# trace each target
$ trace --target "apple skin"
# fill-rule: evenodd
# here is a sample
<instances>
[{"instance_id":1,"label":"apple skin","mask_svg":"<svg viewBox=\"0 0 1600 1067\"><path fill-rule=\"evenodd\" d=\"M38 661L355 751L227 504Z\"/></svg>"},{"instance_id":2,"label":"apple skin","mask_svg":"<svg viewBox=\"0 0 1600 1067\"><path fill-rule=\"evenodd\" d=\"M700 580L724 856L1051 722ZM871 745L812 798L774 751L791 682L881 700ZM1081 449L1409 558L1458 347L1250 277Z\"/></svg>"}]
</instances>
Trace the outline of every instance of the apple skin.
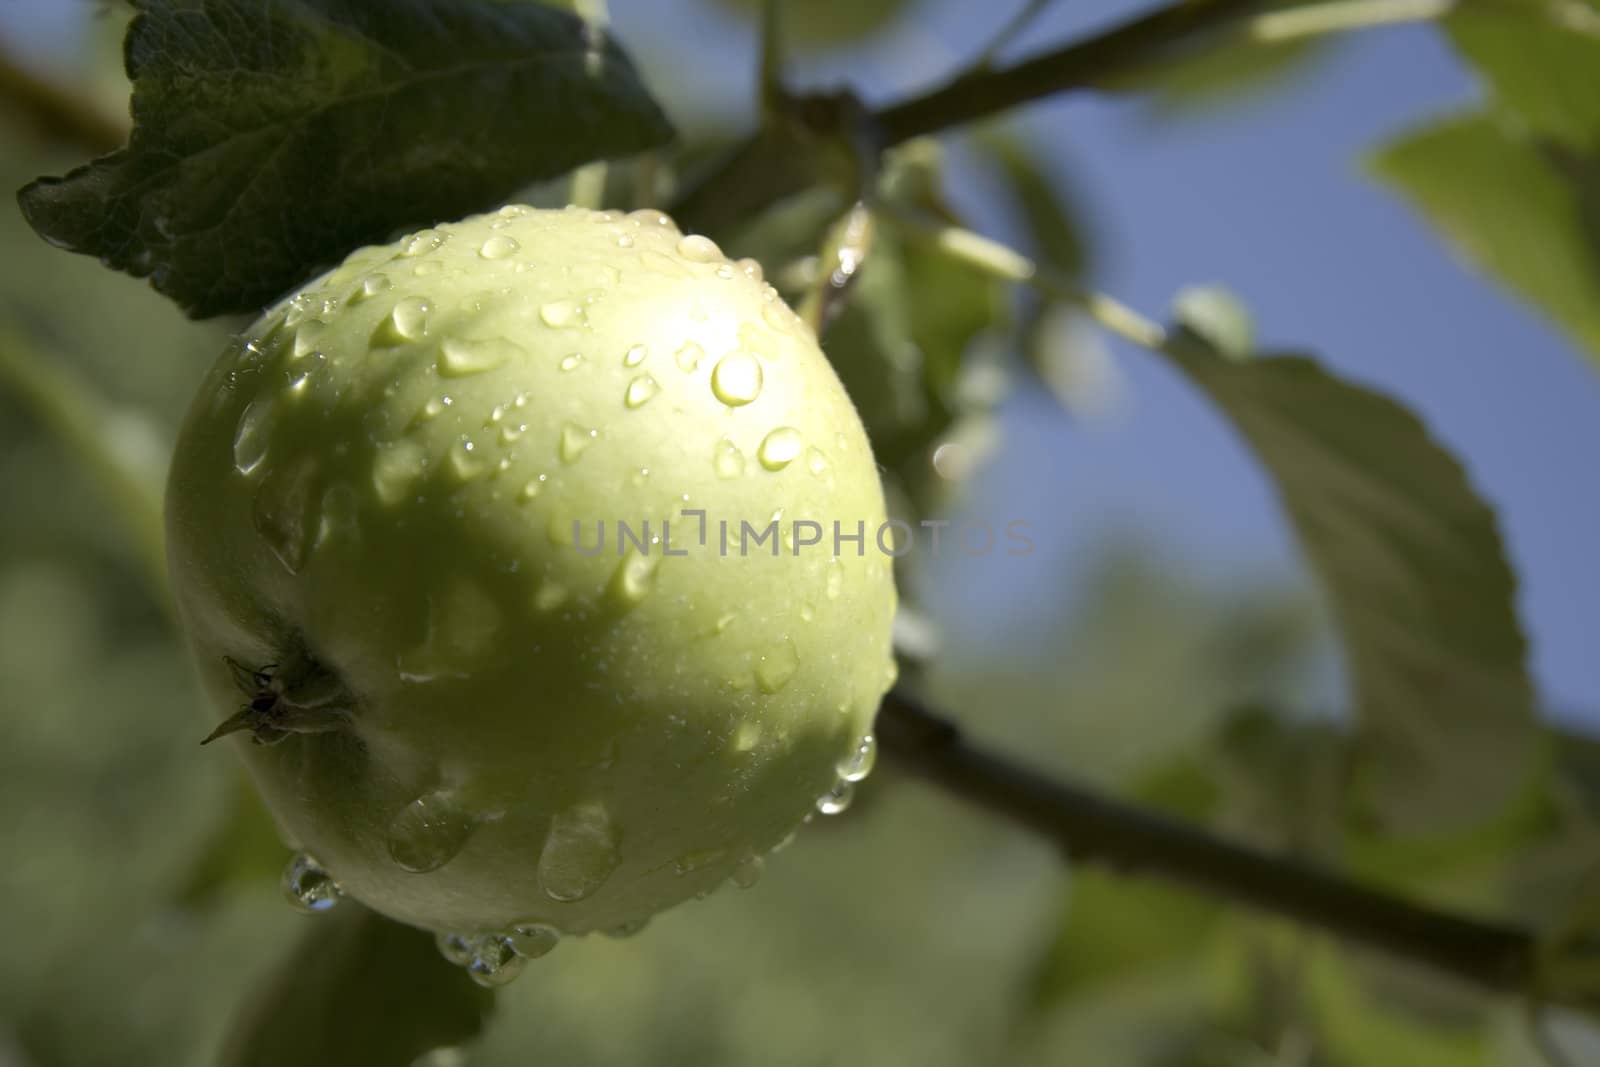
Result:
<instances>
[{"instance_id":1,"label":"apple skin","mask_svg":"<svg viewBox=\"0 0 1600 1067\"><path fill-rule=\"evenodd\" d=\"M166 498L171 582L208 697L224 721L252 699L238 680L252 671L276 695L286 728L231 736L287 838L328 868L346 894L397 920L438 931L496 931L531 922L573 933L627 929L672 904L709 891L793 833L861 740L893 675L890 629L896 601L890 562L874 541L885 515L881 484L860 419L811 332L748 263L730 264L708 239L682 236L665 216L510 207L361 251L264 314L218 359L193 403L177 445ZM657 537L668 519L672 552L617 554L617 520ZM739 521L762 527L779 514L783 546L738 553ZM794 519L822 524L823 543L794 548ZM848 535L864 524L865 545L831 543L834 521ZM718 548L720 519L732 528L727 555Z\"/></svg>"}]
</instances>

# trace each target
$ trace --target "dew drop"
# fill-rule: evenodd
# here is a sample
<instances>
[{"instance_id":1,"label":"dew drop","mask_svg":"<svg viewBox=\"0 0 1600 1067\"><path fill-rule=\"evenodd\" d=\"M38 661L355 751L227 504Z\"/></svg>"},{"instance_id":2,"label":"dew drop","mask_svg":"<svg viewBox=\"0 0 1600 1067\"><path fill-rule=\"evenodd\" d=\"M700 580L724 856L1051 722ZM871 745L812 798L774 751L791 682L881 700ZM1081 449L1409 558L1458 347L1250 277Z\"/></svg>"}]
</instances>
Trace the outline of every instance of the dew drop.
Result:
<instances>
[{"instance_id":1,"label":"dew drop","mask_svg":"<svg viewBox=\"0 0 1600 1067\"><path fill-rule=\"evenodd\" d=\"M614 596L623 603L631 606L641 602L650 594L661 558L632 553L619 562L611 582L611 590Z\"/></svg>"},{"instance_id":2,"label":"dew drop","mask_svg":"<svg viewBox=\"0 0 1600 1067\"><path fill-rule=\"evenodd\" d=\"M535 959L546 955L557 946L561 938L561 933L556 927L536 922L526 922L513 925L506 935L517 955L525 959Z\"/></svg>"},{"instance_id":3,"label":"dew drop","mask_svg":"<svg viewBox=\"0 0 1600 1067\"><path fill-rule=\"evenodd\" d=\"M630 235L626 234L622 234L615 237L615 242L618 247L625 249L632 248L635 243L635 239Z\"/></svg>"},{"instance_id":4,"label":"dew drop","mask_svg":"<svg viewBox=\"0 0 1600 1067\"><path fill-rule=\"evenodd\" d=\"M315 483L317 473L314 461L308 457L297 463L276 469L263 481L254 498L253 517L255 529L286 570L293 574L301 573L309 557L312 537L319 525L317 513L320 496Z\"/></svg>"},{"instance_id":5,"label":"dew drop","mask_svg":"<svg viewBox=\"0 0 1600 1067\"><path fill-rule=\"evenodd\" d=\"M799 654L794 642L787 637L758 658L755 675L758 688L765 694L775 694L784 688L795 675L799 664Z\"/></svg>"},{"instance_id":6,"label":"dew drop","mask_svg":"<svg viewBox=\"0 0 1600 1067\"><path fill-rule=\"evenodd\" d=\"M582 325L585 315L581 306L571 300L545 303L540 306L538 313L540 320L546 325L553 328L561 328Z\"/></svg>"},{"instance_id":7,"label":"dew drop","mask_svg":"<svg viewBox=\"0 0 1600 1067\"><path fill-rule=\"evenodd\" d=\"M499 438L502 444L509 445L520 439L526 432L529 426L525 423L504 423L499 430Z\"/></svg>"},{"instance_id":8,"label":"dew drop","mask_svg":"<svg viewBox=\"0 0 1600 1067\"><path fill-rule=\"evenodd\" d=\"M559 369L564 372L570 372L576 369L586 361L586 357L581 353L571 353L562 358L559 364Z\"/></svg>"},{"instance_id":9,"label":"dew drop","mask_svg":"<svg viewBox=\"0 0 1600 1067\"><path fill-rule=\"evenodd\" d=\"M837 815L848 809L854 798L855 786L850 782L841 780L817 799L815 807L817 812L824 815Z\"/></svg>"},{"instance_id":10,"label":"dew drop","mask_svg":"<svg viewBox=\"0 0 1600 1067\"><path fill-rule=\"evenodd\" d=\"M296 330L290 352L292 359L300 359L318 350L320 339L327 327L326 323L319 319L312 319L304 322Z\"/></svg>"},{"instance_id":11,"label":"dew drop","mask_svg":"<svg viewBox=\"0 0 1600 1067\"><path fill-rule=\"evenodd\" d=\"M829 561L825 582L825 592L828 599L837 599L842 589L843 577L842 568L839 559L835 558Z\"/></svg>"},{"instance_id":12,"label":"dew drop","mask_svg":"<svg viewBox=\"0 0 1600 1067\"><path fill-rule=\"evenodd\" d=\"M868 732L835 767L840 780L847 783L859 782L869 775L875 764L877 747L874 735Z\"/></svg>"},{"instance_id":13,"label":"dew drop","mask_svg":"<svg viewBox=\"0 0 1600 1067\"><path fill-rule=\"evenodd\" d=\"M753 258L742 258L736 262L737 268L747 277L757 282L764 281L764 275L762 267L759 261Z\"/></svg>"},{"instance_id":14,"label":"dew drop","mask_svg":"<svg viewBox=\"0 0 1600 1067\"><path fill-rule=\"evenodd\" d=\"M642 363L648 357L648 347L643 344L635 344L624 353L623 365L630 368L635 367Z\"/></svg>"},{"instance_id":15,"label":"dew drop","mask_svg":"<svg viewBox=\"0 0 1600 1067\"><path fill-rule=\"evenodd\" d=\"M811 603L806 602L801 605L799 613L801 620L805 622L810 622L814 620L815 616L815 608Z\"/></svg>"},{"instance_id":16,"label":"dew drop","mask_svg":"<svg viewBox=\"0 0 1600 1067\"><path fill-rule=\"evenodd\" d=\"M830 468L830 464L825 454L819 449L812 447L807 449L806 454L807 467L811 474L818 476L825 474Z\"/></svg>"},{"instance_id":17,"label":"dew drop","mask_svg":"<svg viewBox=\"0 0 1600 1067\"><path fill-rule=\"evenodd\" d=\"M628 213L628 218L643 226L649 226L667 229L676 229L675 225L670 217L657 209L638 209Z\"/></svg>"},{"instance_id":18,"label":"dew drop","mask_svg":"<svg viewBox=\"0 0 1600 1067\"><path fill-rule=\"evenodd\" d=\"M541 474L525 483L519 494L519 499L523 502L531 501L539 495L547 479L546 475Z\"/></svg>"},{"instance_id":19,"label":"dew drop","mask_svg":"<svg viewBox=\"0 0 1600 1067\"><path fill-rule=\"evenodd\" d=\"M385 843L390 856L402 869L412 873L425 873L443 867L459 853L474 829L474 819L461 806L449 790L435 790L417 798L404 807L388 824Z\"/></svg>"},{"instance_id":20,"label":"dew drop","mask_svg":"<svg viewBox=\"0 0 1600 1067\"><path fill-rule=\"evenodd\" d=\"M758 449L758 459L763 467L771 471L778 471L789 465L800 453L804 445L803 437L796 428L785 426L774 430L765 437Z\"/></svg>"},{"instance_id":21,"label":"dew drop","mask_svg":"<svg viewBox=\"0 0 1600 1067\"><path fill-rule=\"evenodd\" d=\"M363 279L361 283L352 294L349 299L351 304L363 302L384 292L392 287L392 282L386 274L380 273L374 273Z\"/></svg>"},{"instance_id":22,"label":"dew drop","mask_svg":"<svg viewBox=\"0 0 1600 1067\"><path fill-rule=\"evenodd\" d=\"M273 410L273 400L270 395L259 397L251 402L244 411L237 426L233 446L235 468L242 475L250 475L260 466L268 454Z\"/></svg>"},{"instance_id":23,"label":"dew drop","mask_svg":"<svg viewBox=\"0 0 1600 1067\"><path fill-rule=\"evenodd\" d=\"M692 234L680 239L676 247L679 254L684 258L693 262L710 263L723 259L721 251L714 241L702 235Z\"/></svg>"},{"instance_id":24,"label":"dew drop","mask_svg":"<svg viewBox=\"0 0 1600 1067\"><path fill-rule=\"evenodd\" d=\"M558 451L562 462L570 463L576 461L593 443L598 438L598 431L580 426L575 423L569 422L562 427Z\"/></svg>"},{"instance_id":25,"label":"dew drop","mask_svg":"<svg viewBox=\"0 0 1600 1067\"><path fill-rule=\"evenodd\" d=\"M757 884L764 870L764 859L756 854L744 858L735 866L730 879L735 886L741 889L748 889Z\"/></svg>"},{"instance_id":26,"label":"dew drop","mask_svg":"<svg viewBox=\"0 0 1600 1067\"><path fill-rule=\"evenodd\" d=\"M498 260L514 254L520 249L520 245L514 238L501 234L495 234L483 242L479 249L479 255L483 258L489 260Z\"/></svg>"},{"instance_id":27,"label":"dew drop","mask_svg":"<svg viewBox=\"0 0 1600 1067\"><path fill-rule=\"evenodd\" d=\"M763 373L759 362L751 355L741 350L737 350L724 356L716 365L712 374L712 390L717 399L730 407L742 406L755 400L760 394L763 383Z\"/></svg>"},{"instance_id":28,"label":"dew drop","mask_svg":"<svg viewBox=\"0 0 1600 1067\"><path fill-rule=\"evenodd\" d=\"M471 936L453 932L440 932L435 934L435 943L441 955L445 959L452 964L463 967L467 966L474 957L475 952Z\"/></svg>"},{"instance_id":29,"label":"dew drop","mask_svg":"<svg viewBox=\"0 0 1600 1067\"><path fill-rule=\"evenodd\" d=\"M706 354L704 348L695 341L690 340L685 342L676 352L674 358L680 369L687 373L692 373Z\"/></svg>"},{"instance_id":30,"label":"dew drop","mask_svg":"<svg viewBox=\"0 0 1600 1067\"><path fill-rule=\"evenodd\" d=\"M676 875L682 876L704 868L720 862L727 856L727 850L719 848L696 849L678 857L674 862L674 871Z\"/></svg>"},{"instance_id":31,"label":"dew drop","mask_svg":"<svg viewBox=\"0 0 1600 1067\"><path fill-rule=\"evenodd\" d=\"M517 954L510 938L502 934L483 934L466 939L472 954L465 966L469 976L479 986L493 988L506 985L520 975L526 964L526 960Z\"/></svg>"},{"instance_id":32,"label":"dew drop","mask_svg":"<svg viewBox=\"0 0 1600 1067\"><path fill-rule=\"evenodd\" d=\"M538 612L547 613L556 609L567 601L569 594L565 587L553 581L546 581L540 587L534 597L534 607Z\"/></svg>"},{"instance_id":33,"label":"dew drop","mask_svg":"<svg viewBox=\"0 0 1600 1067\"><path fill-rule=\"evenodd\" d=\"M736 269L732 264L724 263L715 268L715 273L716 277L722 280L732 280L736 275Z\"/></svg>"},{"instance_id":34,"label":"dew drop","mask_svg":"<svg viewBox=\"0 0 1600 1067\"><path fill-rule=\"evenodd\" d=\"M464 483L473 480L483 474L487 467L487 462L473 441L463 436L448 452L447 461L450 472L459 481Z\"/></svg>"},{"instance_id":35,"label":"dew drop","mask_svg":"<svg viewBox=\"0 0 1600 1067\"><path fill-rule=\"evenodd\" d=\"M763 735L763 728L757 723L747 721L741 723L734 733L732 744L734 751L743 753L753 751L759 743Z\"/></svg>"},{"instance_id":36,"label":"dew drop","mask_svg":"<svg viewBox=\"0 0 1600 1067\"><path fill-rule=\"evenodd\" d=\"M386 318L380 323L375 340L381 343L391 344L417 341L426 335L430 305L426 300L420 297L408 297L396 303Z\"/></svg>"},{"instance_id":37,"label":"dew drop","mask_svg":"<svg viewBox=\"0 0 1600 1067\"><path fill-rule=\"evenodd\" d=\"M420 231L409 238L401 248L401 255L407 257L413 257L430 253L443 245L447 236L435 230L428 229Z\"/></svg>"},{"instance_id":38,"label":"dew drop","mask_svg":"<svg viewBox=\"0 0 1600 1067\"><path fill-rule=\"evenodd\" d=\"M331 874L307 853L299 853L292 857L284 869L281 880L281 887L286 900L296 909L310 913L325 912L337 905L343 893Z\"/></svg>"},{"instance_id":39,"label":"dew drop","mask_svg":"<svg viewBox=\"0 0 1600 1067\"><path fill-rule=\"evenodd\" d=\"M482 373L499 367L524 351L518 345L506 339L469 340L451 337L444 340L440 345L436 363L440 375L446 377L460 377Z\"/></svg>"},{"instance_id":40,"label":"dew drop","mask_svg":"<svg viewBox=\"0 0 1600 1067\"><path fill-rule=\"evenodd\" d=\"M318 546L343 534L359 537L358 513L359 505L355 491L348 485L341 484L331 487L323 493L320 510L321 516L315 542Z\"/></svg>"},{"instance_id":41,"label":"dew drop","mask_svg":"<svg viewBox=\"0 0 1600 1067\"><path fill-rule=\"evenodd\" d=\"M392 508L406 498L423 471L425 456L421 446L411 441L402 441L378 450L373 460L373 485L381 504Z\"/></svg>"},{"instance_id":42,"label":"dew drop","mask_svg":"<svg viewBox=\"0 0 1600 1067\"><path fill-rule=\"evenodd\" d=\"M554 818L538 864L539 877L545 894L555 901L573 902L585 899L599 889L619 864L618 835L604 806L598 802L586 802L574 805Z\"/></svg>"},{"instance_id":43,"label":"dew drop","mask_svg":"<svg viewBox=\"0 0 1600 1067\"><path fill-rule=\"evenodd\" d=\"M714 470L720 478L729 479L741 476L745 470L745 459L743 454L729 438L725 437L719 440L714 447Z\"/></svg>"},{"instance_id":44,"label":"dew drop","mask_svg":"<svg viewBox=\"0 0 1600 1067\"><path fill-rule=\"evenodd\" d=\"M626 388L624 399L625 406L630 409L636 409L642 406L658 393L660 387L653 377L646 375L633 378Z\"/></svg>"},{"instance_id":45,"label":"dew drop","mask_svg":"<svg viewBox=\"0 0 1600 1067\"><path fill-rule=\"evenodd\" d=\"M646 928L649 922L648 916L625 921L604 931L606 936L615 939L626 939L636 935Z\"/></svg>"}]
</instances>

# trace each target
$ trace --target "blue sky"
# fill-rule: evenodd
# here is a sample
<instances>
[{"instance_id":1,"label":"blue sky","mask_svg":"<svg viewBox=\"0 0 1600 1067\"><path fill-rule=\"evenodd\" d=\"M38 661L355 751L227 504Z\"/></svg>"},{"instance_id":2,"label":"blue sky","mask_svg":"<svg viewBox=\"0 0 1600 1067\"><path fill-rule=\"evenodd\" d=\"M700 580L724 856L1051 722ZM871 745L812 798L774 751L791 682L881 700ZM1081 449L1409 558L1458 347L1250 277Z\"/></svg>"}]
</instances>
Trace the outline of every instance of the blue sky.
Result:
<instances>
[{"instance_id":1,"label":"blue sky","mask_svg":"<svg viewBox=\"0 0 1600 1067\"><path fill-rule=\"evenodd\" d=\"M1470 107L1478 95L1472 76L1427 28L1400 26L1351 37L1311 72L1264 100L1196 119L1157 122L1139 105L1081 97L1054 99L1026 112L1026 130L1081 190L1100 238L1097 284L1133 305L1159 315L1182 285L1222 282L1248 301L1267 346L1314 350L1341 373L1408 401L1464 461L1475 484L1496 507L1522 584L1521 606L1533 646L1533 669L1551 707L1600 728L1600 662L1593 635L1600 590L1600 507L1590 466L1600 447L1600 373L1536 314L1457 262L1402 203L1361 174L1365 150L1430 117ZM1120 344L1111 347L1127 387L1124 412L1091 426L1071 426L1042 396L1018 396L1007 406L1007 440L982 486L981 507L1017 509L1049 532L1046 556L943 572L934 594L946 610L967 604L970 633L992 633L1022 597L1039 597L1039 566L1068 575L1100 535L1134 524L1156 530L1167 547L1220 582L1234 575L1300 572L1293 545L1269 488L1220 420L1158 362ZM747 114L751 36L747 28L692 0L612 0L616 28L669 100ZM932 0L911 25L864 47L800 65L807 81L851 81L876 100L938 78L1015 5ZM1019 52L1136 9L1120 0L1077 0L1053 5ZM16 0L0 8L0 27L64 41L70 19L92 5ZM972 182L956 181L953 193L984 230L1015 240Z\"/></svg>"}]
</instances>

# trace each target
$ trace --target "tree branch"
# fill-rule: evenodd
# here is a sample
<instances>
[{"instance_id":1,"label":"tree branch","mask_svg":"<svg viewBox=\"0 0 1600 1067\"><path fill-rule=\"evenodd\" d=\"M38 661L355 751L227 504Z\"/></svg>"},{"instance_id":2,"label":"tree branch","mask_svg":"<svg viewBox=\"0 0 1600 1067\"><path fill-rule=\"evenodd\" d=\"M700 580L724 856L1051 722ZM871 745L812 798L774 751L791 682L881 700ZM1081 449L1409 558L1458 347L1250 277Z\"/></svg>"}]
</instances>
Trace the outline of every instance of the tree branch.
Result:
<instances>
[{"instance_id":1,"label":"tree branch","mask_svg":"<svg viewBox=\"0 0 1600 1067\"><path fill-rule=\"evenodd\" d=\"M44 79L19 60L0 41L0 98L13 104L16 111L42 133L75 143L98 156L121 147L127 140L128 124L87 101Z\"/></svg>"},{"instance_id":2,"label":"tree branch","mask_svg":"<svg viewBox=\"0 0 1600 1067\"><path fill-rule=\"evenodd\" d=\"M1011 66L956 78L932 91L877 111L876 123L886 146L995 114L1054 93L1093 86L1157 60L1176 47L1192 42L1194 38L1266 7L1264 0L1182 0L1096 35L1050 51Z\"/></svg>"},{"instance_id":3,"label":"tree branch","mask_svg":"<svg viewBox=\"0 0 1600 1067\"><path fill-rule=\"evenodd\" d=\"M883 701L875 728L882 752L905 771L1054 842L1071 857L1156 876L1320 929L1439 971L1492 992L1531 995L1538 979L1540 942L1533 930L1454 914L1358 884L1334 872L1265 853L1223 839L1198 828L1068 785L966 741L959 728L898 687Z\"/></svg>"}]
</instances>

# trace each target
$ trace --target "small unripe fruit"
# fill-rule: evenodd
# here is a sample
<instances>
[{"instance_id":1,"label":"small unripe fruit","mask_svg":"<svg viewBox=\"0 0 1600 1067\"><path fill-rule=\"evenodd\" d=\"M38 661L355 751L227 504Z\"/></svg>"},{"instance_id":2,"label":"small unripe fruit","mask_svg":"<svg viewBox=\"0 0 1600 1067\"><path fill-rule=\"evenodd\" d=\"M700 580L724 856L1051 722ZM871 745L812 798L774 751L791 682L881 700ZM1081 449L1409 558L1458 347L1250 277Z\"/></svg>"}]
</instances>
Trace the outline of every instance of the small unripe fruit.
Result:
<instances>
[{"instance_id":1,"label":"small unripe fruit","mask_svg":"<svg viewBox=\"0 0 1600 1067\"><path fill-rule=\"evenodd\" d=\"M749 264L731 264L708 239L682 236L664 216L508 208L365 250L263 315L215 365L192 407L176 449L167 502L171 580L207 692L287 837L319 861L346 895L407 923L472 938L502 932L500 946L549 945L557 934L630 929L661 909L742 876L860 764L860 747L891 675L892 568L875 541L885 510L877 473L860 421L812 334ZM754 541L775 520L779 541Z\"/></svg>"}]
</instances>

